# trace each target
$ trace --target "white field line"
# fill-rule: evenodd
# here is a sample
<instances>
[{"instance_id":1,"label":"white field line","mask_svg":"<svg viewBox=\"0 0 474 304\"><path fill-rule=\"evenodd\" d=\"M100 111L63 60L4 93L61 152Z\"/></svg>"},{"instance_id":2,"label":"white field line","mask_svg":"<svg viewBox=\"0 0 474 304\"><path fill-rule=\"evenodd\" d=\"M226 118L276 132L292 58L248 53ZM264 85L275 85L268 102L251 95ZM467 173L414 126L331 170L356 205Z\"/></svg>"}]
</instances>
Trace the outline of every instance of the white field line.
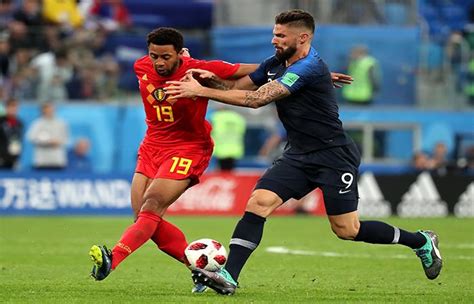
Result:
<instances>
[{"instance_id":1,"label":"white field line","mask_svg":"<svg viewBox=\"0 0 474 304\"><path fill-rule=\"evenodd\" d=\"M335 257L346 257L350 258L371 259L412 259L414 255L396 254L370 255L368 254L358 254L333 252L319 251L295 250L290 249L286 247L280 246L272 246L265 249L266 252L278 254L303 255L312 256ZM474 260L474 256L458 255L451 255L447 257L450 260Z\"/></svg>"},{"instance_id":2,"label":"white field line","mask_svg":"<svg viewBox=\"0 0 474 304\"><path fill-rule=\"evenodd\" d=\"M442 248L446 248L463 249L474 249L474 243L461 243L457 244L447 243L440 243L440 247Z\"/></svg>"}]
</instances>

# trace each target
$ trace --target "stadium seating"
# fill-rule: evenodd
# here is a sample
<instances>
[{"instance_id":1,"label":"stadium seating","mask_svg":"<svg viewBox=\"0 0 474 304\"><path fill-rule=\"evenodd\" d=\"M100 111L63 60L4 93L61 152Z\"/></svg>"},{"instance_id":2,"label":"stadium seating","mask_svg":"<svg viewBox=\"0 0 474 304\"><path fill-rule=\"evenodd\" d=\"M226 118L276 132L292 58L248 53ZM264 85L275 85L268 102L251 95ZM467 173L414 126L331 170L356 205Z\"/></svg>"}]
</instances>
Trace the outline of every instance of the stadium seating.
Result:
<instances>
[{"instance_id":1,"label":"stadium seating","mask_svg":"<svg viewBox=\"0 0 474 304\"><path fill-rule=\"evenodd\" d=\"M161 26L174 27L184 29L209 29L212 24L213 1L183 0L170 0L166 1L144 0L126 0L124 2L130 13L134 26L150 29Z\"/></svg>"},{"instance_id":2,"label":"stadium seating","mask_svg":"<svg viewBox=\"0 0 474 304\"><path fill-rule=\"evenodd\" d=\"M434 40L445 42L450 32L456 30L462 30L468 21L467 16L468 9L473 5L473 1L468 0L444 1L434 0L424 0L419 2L419 13L426 21L429 27L430 34Z\"/></svg>"}]
</instances>

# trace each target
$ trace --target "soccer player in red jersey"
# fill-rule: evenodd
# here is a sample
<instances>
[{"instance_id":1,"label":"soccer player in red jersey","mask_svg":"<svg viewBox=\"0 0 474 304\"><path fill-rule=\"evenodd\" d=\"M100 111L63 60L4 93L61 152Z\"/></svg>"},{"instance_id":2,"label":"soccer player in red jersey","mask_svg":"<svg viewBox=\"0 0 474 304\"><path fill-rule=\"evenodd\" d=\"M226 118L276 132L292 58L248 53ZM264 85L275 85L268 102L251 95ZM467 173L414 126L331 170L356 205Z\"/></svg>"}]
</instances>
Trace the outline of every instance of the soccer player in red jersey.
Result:
<instances>
[{"instance_id":1,"label":"soccer player in red jersey","mask_svg":"<svg viewBox=\"0 0 474 304\"><path fill-rule=\"evenodd\" d=\"M195 68L209 70L223 78L240 77L254 71L258 65L232 64L222 61L206 61L194 59L188 56L183 48L183 35L173 28L157 28L147 35L148 55L137 60L134 66L146 114L147 132L140 146L136 168L131 187L131 202L136 220L124 233L118 243L110 251L104 246L93 245L89 253L95 265L92 270L92 276L97 280L102 280L129 255L151 238L160 249L180 262L184 262L184 252L187 242L181 230L162 218L168 207L190 187L198 183L200 177L208 166L212 154L213 144L210 134L211 126L205 119L208 102L208 98L189 99L185 98L173 101L169 101L164 89L168 80L181 80L188 69Z\"/></svg>"}]
</instances>

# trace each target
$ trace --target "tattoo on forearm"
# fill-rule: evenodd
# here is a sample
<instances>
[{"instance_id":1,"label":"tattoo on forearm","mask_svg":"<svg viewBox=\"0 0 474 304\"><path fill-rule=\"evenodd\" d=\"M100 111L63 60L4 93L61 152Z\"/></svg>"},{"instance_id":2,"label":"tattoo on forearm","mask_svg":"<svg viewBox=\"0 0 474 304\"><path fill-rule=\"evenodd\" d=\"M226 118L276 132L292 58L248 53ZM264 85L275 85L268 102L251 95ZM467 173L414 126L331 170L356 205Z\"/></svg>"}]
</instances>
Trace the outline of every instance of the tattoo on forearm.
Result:
<instances>
[{"instance_id":1,"label":"tattoo on forearm","mask_svg":"<svg viewBox=\"0 0 474 304\"><path fill-rule=\"evenodd\" d=\"M245 106L252 107L260 107L265 105L273 101L280 99L289 95L289 91L285 87L279 83L275 81L273 81L261 87L256 91L246 92L244 102Z\"/></svg>"},{"instance_id":2,"label":"tattoo on forearm","mask_svg":"<svg viewBox=\"0 0 474 304\"><path fill-rule=\"evenodd\" d=\"M230 88L230 86L228 82L219 78L209 78L211 79L207 79L206 84L208 87L221 90L229 90Z\"/></svg>"}]
</instances>

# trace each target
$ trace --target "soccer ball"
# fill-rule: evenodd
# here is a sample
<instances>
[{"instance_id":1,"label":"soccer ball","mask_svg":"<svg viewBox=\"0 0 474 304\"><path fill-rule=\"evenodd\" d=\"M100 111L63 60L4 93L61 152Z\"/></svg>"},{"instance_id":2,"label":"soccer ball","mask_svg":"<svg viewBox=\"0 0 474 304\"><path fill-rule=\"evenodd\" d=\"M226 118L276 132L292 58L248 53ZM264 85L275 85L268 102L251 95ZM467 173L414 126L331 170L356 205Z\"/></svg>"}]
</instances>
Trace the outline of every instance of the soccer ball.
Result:
<instances>
[{"instance_id":1,"label":"soccer ball","mask_svg":"<svg viewBox=\"0 0 474 304\"><path fill-rule=\"evenodd\" d=\"M211 239L200 239L190 243L185 250L186 263L190 268L194 270L198 269L202 269L210 271L216 271L222 268L225 264L227 260L227 253L225 247L219 242L215 240Z\"/></svg>"}]
</instances>

